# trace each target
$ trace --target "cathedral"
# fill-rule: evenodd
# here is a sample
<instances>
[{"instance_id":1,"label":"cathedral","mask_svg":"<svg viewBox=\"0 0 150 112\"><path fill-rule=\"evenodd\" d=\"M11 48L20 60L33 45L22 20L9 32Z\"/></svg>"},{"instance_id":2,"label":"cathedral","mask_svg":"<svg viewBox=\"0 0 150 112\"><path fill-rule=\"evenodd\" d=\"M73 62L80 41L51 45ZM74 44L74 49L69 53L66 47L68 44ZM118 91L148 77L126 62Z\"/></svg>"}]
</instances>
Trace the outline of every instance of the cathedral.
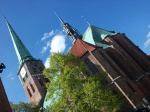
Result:
<instances>
[{"instance_id":1,"label":"cathedral","mask_svg":"<svg viewBox=\"0 0 150 112\"><path fill-rule=\"evenodd\" d=\"M150 109L150 63L149 56L146 54L137 46L123 33L117 33L113 31L109 31L95 26L88 23L89 25L87 29L84 33L82 37L79 33L79 32L66 22L65 22L57 15L58 18L62 24L62 26L67 35L71 41L72 41L73 45L70 51L75 55L79 57L88 67L93 73L99 72L103 71L107 73L107 77L108 85L112 89L114 93L119 94L120 94L122 98L124 101L124 103L121 109L123 111L129 111L134 109L136 110L140 109L145 108L145 107Z\"/></svg>"},{"instance_id":2,"label":"cathedral","mask_svg":"<svg viewBox=\"0 0 150 112\"><path fill-rule=\"evenodd\" d=\"M64 30L71 41L73 45L70 50L73 54L79 57L88 67L91 72L94 73L103 71L107 73L108 86L112 89L115 94L120 94L124 102L123 106L121 108L122 111L129 111L135 109L135 110L145 108L150 108L150 57L146 54L137 46L123 33L117 33L113 31L109 31L90 24L84 34L82 35L68 23L63 21L57 14L57 16L61 23ZM12 40L19 62L19 67L18 76L24 89L29 101L38 105L46 107L48 105L48 101L44 100L46 93L46 89L45 85L47 81L46 77L42 73L44 66L41 60L39 60L33 57L32 56L23 43L17 35L7 20L6 21Z\"/></svg>"}]
</instances>

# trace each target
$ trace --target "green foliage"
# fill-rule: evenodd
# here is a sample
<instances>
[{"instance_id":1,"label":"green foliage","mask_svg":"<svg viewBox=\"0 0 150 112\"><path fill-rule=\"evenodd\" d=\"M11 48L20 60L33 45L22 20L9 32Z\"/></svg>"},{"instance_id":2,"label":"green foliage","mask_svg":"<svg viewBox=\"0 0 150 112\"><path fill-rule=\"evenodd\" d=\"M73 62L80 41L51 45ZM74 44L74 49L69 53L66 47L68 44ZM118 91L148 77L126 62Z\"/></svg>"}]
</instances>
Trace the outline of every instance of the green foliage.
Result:
<instances>
[{"instance_id":1,"label":"green foliage","mask_svg":"<svg viewBox=\"0 0 150 112\"><path fill-rule=\"evenodd\" d=\"M31 104L23 102L19 102L18 104L14 104L11 102L10 101L10 105L12 109L12 112L43 112L41 111L40 111L40 107L38 106L33 105L35 106L32 105L34 104Z\"/></svg>"},{"instance_id":2,"label":"green foliage","mask_svg":"<svg viewBox=\"0 0 150 112\"><path fill-rule=\"evenodd\" d=\"M44 73L50 81L47 85L48 96L47 97L52 100L51 103L49 107L51 112L93 112L97 111L106 112L115 112L120 109L119 108L121 104L121 102L120 98L111 91L106 85L102 84L103 81L106 80L106 74L104 73L99 73L95 74L95 75L90 72L85 64L77 57L70 53L66 55L59 53L54 53L50 58L50 68L44 70Z\"/></svg>"}]
</instances>

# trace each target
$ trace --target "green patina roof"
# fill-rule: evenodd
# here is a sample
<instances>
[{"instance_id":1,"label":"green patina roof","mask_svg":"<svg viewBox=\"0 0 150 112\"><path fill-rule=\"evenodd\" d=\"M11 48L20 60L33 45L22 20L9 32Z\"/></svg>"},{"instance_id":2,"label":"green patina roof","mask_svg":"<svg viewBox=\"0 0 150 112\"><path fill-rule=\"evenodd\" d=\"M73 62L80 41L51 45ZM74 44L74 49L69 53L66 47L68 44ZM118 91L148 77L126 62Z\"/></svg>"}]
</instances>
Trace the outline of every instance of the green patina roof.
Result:
<instances>
[{"instance_id":1,"label":"green patina roof","mask_svg":"<svg viewBox=\"0 0 150 112\"><path fill-rule=\"evenodd\" d=\"M47 97L49 93L47 91L47 93L44 100L43 106L44 112L49 112L49 108L48 108L50 105L52 101L49 99L47 99Z\"/></svg>"},{"instance_id":2,"label":"green patina roof","mask_svg":"<svg viewBox=\"0 0 150 112\"><path fill-rule=\"evenodd\" d=\"M103 47L103 49L110 47L112 46L110 45L104 44L103 41L108 35L115 35L116 33L109 31L96 27L92 25L90 25L85 32L83 36L83 39L81 40L85 40L84 41L97 46Z\"/></svg>"},{"instance_id":3,"label":"green patina roof","mask_svg":"<svg viewBox=\"0 0 150 112\"><path fill-rule=\"evenodd\" d=\"M30 60L34 60L34 59L31 55L30 53L25 46L16 33L13 29L12 27L6 19L6 21L7 25L12 39L15 50L20 64L20 67L25 61Z\"/></svg>"}]
</instances>

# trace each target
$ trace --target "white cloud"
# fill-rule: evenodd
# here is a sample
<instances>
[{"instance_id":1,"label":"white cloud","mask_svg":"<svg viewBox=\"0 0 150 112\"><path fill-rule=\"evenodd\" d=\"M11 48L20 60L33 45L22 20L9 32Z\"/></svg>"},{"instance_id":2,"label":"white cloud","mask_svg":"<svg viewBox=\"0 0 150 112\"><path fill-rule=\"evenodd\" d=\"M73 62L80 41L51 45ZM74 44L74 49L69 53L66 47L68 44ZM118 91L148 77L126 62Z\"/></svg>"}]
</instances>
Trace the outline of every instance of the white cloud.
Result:
<instances>
[{"instance_id":1,"label":"white cloud","mask_svg":"<svg viewBox=\"0 0 150 112\"><path fill-rule=\"evenodd\" d=\"M144 43L144 48L148 48L146 47L150 46L150 31L149 31L146 37L147 37L146 41ZM150 28L150 25L147 26Z\"/></svg>"},{"instance_id":2,"label":"white cloud","mask_svg":"<svg viewBox=\"0 0 150 112\"><path fill-rule=\"evenodd\" d=\"M41 41L43 41L48 38L54 35L55 33L53 29L52 31L51 31L48 33L44 33L42 39L41 37Z\"/></svg>"},{"instance_id":3,"label":"white cloud","mask_svg":"<svg viewBox=\"0 0 150 112\"><path fill-rule=\"evenodd\" d=\"M45 53L50 46L50 42L52 41L47 41L46 46L43 47L41 52L42 54Z\"/></svg>"},{"instance_id":4,"label":"white cloud","mask_svg":"<svg viewBox=\"0 0 150 112\"><path fill-rule=\"evenodd\" d=\"M57 30L53 30L48 33L44 33L43 38L42 36L41 41L45 41L44 40L49 38L52 37L52 39L49 39L46 43L46 44L42 49L41 53L45 53L49 48L50 50L49 49L51 55L53 52L59 52L63 53L66 47L65 40L66 42L65 37L65 36L62 31ZM50 67L50 62L49 64L50 58L49 59L50 56L47 58L46 59L44 63L45 67L48 68Z\"/></svg>"},{"instance_id":5,"label":"white cloud","mask_svg":"<svg viewBox=\"0 0 150 112\"><path fill-rule=\"evenodd\" d=\"M44 33L42 39L41 37L41 41L43 41L51 37L53 37L53 38L47 41L45 47L44 45L40 53L44 54L48 49L51 49L50 53L51 52L55 51L53 52L55 52L56 49L56 52L60 51L58 52L63 52L63 51L65 48L65 38L62 38L65 36L61 33L63 32L58 30L53 30L48 33ZM62 45L59 47L58 48L59 45L58 44ZM58 39L56 38L60 38L60 40ZM57 43L60 42L61 41L61 43Z\"/></svg>"},{"instance_id":6,"label":"white cloud","mask_svg":"<svg viewBox=\"0 0 150 112\"><path fill-rule=\"evenodd\" d=\"M14 77L11 77L11 80L14 80Z\"/></svg>"},{"instance_id":7,"label":"white cloud","mask_svg":"<svg viewBox=\"0 0 150 112\"><path fill-rule=\"evenodd\" d=\"M148 47L150 44L150 38L147 38L147 39L144 44L144 48Z\"/></svg>"},{"instance_id":8,"label":"white cloud","mask_svg":"<svg viewBox=\"0 0 150 112\"><path fill-rule=\"evenodd\" d=\"M53 30L48 33L44 33L42 39L41 37L41 41L43 41L57 34L62 34L62 31L57 30Z\"/></svg>"},{"instance_id":9,"label":"white cloud","mask_svg":"<svg viewBox=\"0 0 150 112\"><path fill-rule=\"evenodd\" d=\"M51 42L50 49L51 47L50 51L51 53L56 52L64 52L64 51L66 47L65 40L65 36L62 34L57 34L59 35L55 35L52 40Z\"/></svg>"},{"instance_id":10,"label":"white cloud","mask_svg":"<svg viewBox=\"0 0 150 112\"><path fill-rule=\"evenodd\" d=\"M45 67L48 68L50 67L50 62L49 64L50 58L48 57L44 63Z\"/></svg>"},{"instance_id":11,"label":"white cloud","mask_svg":"<svg viewBox=\"0 0 150 112\"><path fill-rule=\"evenodd\" d=\"M45 53L47 49L47 47L43 47L41 53Z\"/></svg>"},{"instance_id":12,"label":"white cloud","mask_svg":"<svg viewBox=\"0 0 150 112\"><path fill-rule=\"evenodd\" d=\"M7 76L7 78L11 78L9 79L14 80L14 76L13 78L12 73L11 71Z\"/></svg>"},{"instance_id":13,"label":"white cloud","mask_svg":"<svg viewBox=\"0 0 150 112\"><path fill-rule=\"evenodd\" d=\"M10 77L12 75L11 71L7 76L8 77Z\"/></svg>"},{"instance_id":14,"label":"white cloud","mask_svg":"<svg viewBox=\"0 0 150 112\"><path fill-rule=\"evenodd\" d=\"M150 32L148 32L147 37L148 38L150 38Z\"/></svg>"}]
</instances>

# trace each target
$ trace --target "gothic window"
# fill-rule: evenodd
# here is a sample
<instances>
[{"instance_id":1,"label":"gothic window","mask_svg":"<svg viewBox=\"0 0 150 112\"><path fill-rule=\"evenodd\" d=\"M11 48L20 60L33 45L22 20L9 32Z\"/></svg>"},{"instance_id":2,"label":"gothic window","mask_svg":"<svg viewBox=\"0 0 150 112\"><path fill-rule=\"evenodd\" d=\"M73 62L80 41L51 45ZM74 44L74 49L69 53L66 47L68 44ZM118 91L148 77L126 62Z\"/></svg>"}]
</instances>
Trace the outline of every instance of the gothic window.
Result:
<instances>
[{"instance_id":1,"label":"gothic window","mask_svg":"<svg viewBox=\"0 0 150 112\"><path fill-rule=\"evenodd\" d=\"M27 86L27 90L30 97L32 97L32 95L29 88Z\"/></svg>"},{"instance_id":2,"label":"gothic window","mask_svg":"<svg viewBox=\"0 0 150 112\"><path fill-rule=\"evenodd\" d=\"M119 67L131 80L135 80L134 79L130 73L129 74L128 70L126 70L124 66L119 62L121 61L117 61L119 60L109 51L106 51L106 52L109 56Z\"/></svg>"},{"instance_id":3,"label":"gothic window","mask_svg":"<svg viewBox=\"0 0 150 112\"><path fill-rule=\"evenodd\" d=\"M21 79L24 81L22 82L25 82L25 78Z\"/></svg>"},{"instance_id":4,"label":"gothic window","mask_svg":"<svg viewBox=\"0 0 150 112\"><path fill-rule=\"evenodd\" d=\"M147 71L144 67L139 61L138 58L135 58L134 53L130 52L129 51L127 47L123 45L116 39L115 40L119 46L123 48L126 53L138 64L146 73ZM129 41L127 42L131 42L128 38L125 38ZM140 50L142 49L138 49L142 52L144 52ZM131 48L133 47L131 46L130 46ZM134 43L130 43L132 44Z\"/></svg>"},{"instance_id":5,"label":"gothic window","mask_svg":"<svg viewBox=\"0 0 150 112\"><path fill-rule=\"evenodd\" d=\"M44 85L41 79L39 77L38 80L41 86L45 86Z\"/></svg>"},{"instance_id":6,"label":"gothic window","mask_svg":"<svg viewBox=\"0 0 150 112\"><path fill-rule=\"evenodd\" d=\"M35 90L32 84L30 82L30 86L34 94Z\"/></svg>"},{"instance_id":7,"label":"gothic window","mask_svg":"<svg viewBox=\"0 0 150 112\"><path fill-rule=\"evenodd\" d=\"M22 79L24 83L26 81L28 77L27 72L23 78Z\"/></svg>"},{"instance_id":8,"label":"gothic window","mask_svg":"<svg viewBox=\"0 0 150 112\"><path fill-rule=\"evenodd\" d=\"M103 55L103 57L107 62L114 70L118 75L121 75L119 71L118 72L118 68L117 70L116 68L108 58L107 55L106 57L102 51L99 51L99 53L102 57Z\"/></svg>"},{"instance_id":9,"label":"gothic window","mask_svg":"<svg viewBox=\"0 0 150 112\"><path fill-rule=\"evenodd\" d=\"M84 58L84 62L88 67L93 74L96 74L98 71L99 73L99 71L95 65L96 64L92 64L94 63L88 58Z\"/></svg>"}]
</instances>

